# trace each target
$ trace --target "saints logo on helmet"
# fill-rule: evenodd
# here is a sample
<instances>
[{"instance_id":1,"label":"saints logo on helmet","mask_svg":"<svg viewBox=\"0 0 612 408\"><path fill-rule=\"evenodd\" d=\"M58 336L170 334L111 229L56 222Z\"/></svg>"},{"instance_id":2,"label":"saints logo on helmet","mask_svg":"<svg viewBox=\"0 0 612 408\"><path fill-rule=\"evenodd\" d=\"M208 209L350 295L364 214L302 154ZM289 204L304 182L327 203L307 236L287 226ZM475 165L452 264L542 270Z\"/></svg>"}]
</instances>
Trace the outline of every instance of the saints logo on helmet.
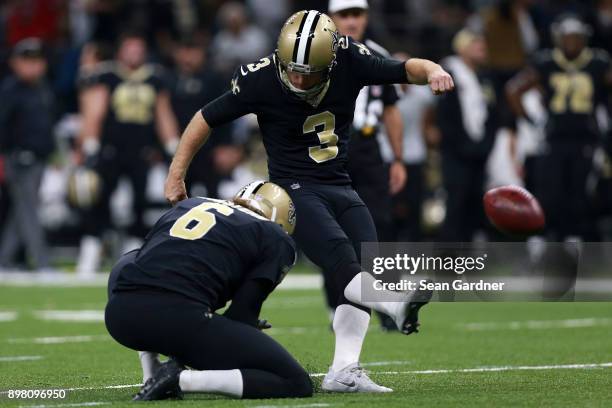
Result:
<instances>
[{"instance_id":1,"label":"saints logo on helmet","mask_svg":"<svg viewBox=\"0 0 612 408\"><path fill-rule=\"evenodd\" d=\"M233 198L233 202L249 209L280 225L288 234L292 234L294 230L296 222L295 208L291 199L284 189L274 183L263 181L255 181L242 188Z\"/></svg>"},{"instance_id":2,"label":"saints logo on helmet","mask_svg":"<svg viewBox=\"0 0 612 408\"><path fill-rule=\"evenodd\" d=\"M295 94L303 98L311 98L320 94L327 88L330 73L335 63L339 40L339 35L335 25L329 16L315 10L300 11L291 16L282 27L278 40L276 52L276 60L279 76L284 86ZM298 73L304 75L321 73L321 80L317 85L305 90L295 87L288 78L287 71Z\"/></svg>"}]
</instances>

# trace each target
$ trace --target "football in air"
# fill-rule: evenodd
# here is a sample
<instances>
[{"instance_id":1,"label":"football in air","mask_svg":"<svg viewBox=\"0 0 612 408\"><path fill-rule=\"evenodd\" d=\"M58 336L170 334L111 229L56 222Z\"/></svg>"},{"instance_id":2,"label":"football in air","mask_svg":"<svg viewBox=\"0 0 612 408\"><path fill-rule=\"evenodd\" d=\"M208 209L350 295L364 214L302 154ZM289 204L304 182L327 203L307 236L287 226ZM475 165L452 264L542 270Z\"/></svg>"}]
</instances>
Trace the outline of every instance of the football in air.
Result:
<instances>
[{"instance_id":1,"label":"football in air","mask_svg":"<svg viewBox=\"0 0 612 408\"><path fill-rule=\"evenodd\" d=\"M485 213L492 224L500 231L509 235L521 237L529 236L538 233L544 228L545 222L545 215L538 201L530 192L523 188L518 186L509 185L495 188L487 191L483 198Z\"/></svg>"}]
</instances>

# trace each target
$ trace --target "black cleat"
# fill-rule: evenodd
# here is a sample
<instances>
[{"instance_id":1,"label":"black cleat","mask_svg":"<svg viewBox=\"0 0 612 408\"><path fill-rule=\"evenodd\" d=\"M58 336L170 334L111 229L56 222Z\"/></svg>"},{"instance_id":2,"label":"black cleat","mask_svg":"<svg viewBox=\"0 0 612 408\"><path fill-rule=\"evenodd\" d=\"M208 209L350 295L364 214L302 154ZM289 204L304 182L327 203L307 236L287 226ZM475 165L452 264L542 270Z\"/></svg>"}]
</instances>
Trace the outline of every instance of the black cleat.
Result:
<instances>
[{"instance_id":1,"label":"black cleat","mask_svg":"<svg viewBox=\"0 0 612 408\"><path fill-rule=\"evenodd\" d=\"M170 399L171 398L182 399L182 392L179 386L179 375L185 368L174 359L169 359L167 362L163 363L155 373L153 377L148 379L143 385L138 393L134 396L133 401L146 401Z\"/></svg>"},{"instance_id":2,"label":"black cleat","mask_svg":"<svg viewBox=\"0 0 612 408\"><path fill-rule=\"evenodd\" d=\"M431 300L433 294L433 290L421 290L419 289L415 291L407 305L405 311L405 319L400 327L400 331L402 334L409 335L413 333L418 333L419 322L418 321L418 316L419 310Z\"/></svg>"}]
</instances>

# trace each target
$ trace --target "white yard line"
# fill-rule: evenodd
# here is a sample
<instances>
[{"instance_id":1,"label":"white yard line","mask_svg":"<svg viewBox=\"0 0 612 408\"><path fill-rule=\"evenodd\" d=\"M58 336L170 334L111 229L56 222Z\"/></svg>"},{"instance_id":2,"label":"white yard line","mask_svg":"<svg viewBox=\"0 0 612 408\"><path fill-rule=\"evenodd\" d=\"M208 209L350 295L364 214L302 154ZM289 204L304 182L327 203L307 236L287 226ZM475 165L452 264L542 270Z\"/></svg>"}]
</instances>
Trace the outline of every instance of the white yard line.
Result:
<instances>
[{"instance_id":1,"label":"white yard line","mask_svg":"<svg viewBox=\"0 0 612 408\"><path fill-rule=\"evenodd\" d=\"M521 321L499 322L478 322L462 324L459 325L460 328L470 331L507 330L519 330L530 329L534 330L543 329L568 328L578 328L602 326L612 326L612 318L593 318L566 319L562 320L537 320Z\"/></svg>"},{"instance_id":2,"label":"white yard line","mask_svg":"<svg viewBox=\"0 0 612 408\"><path fill-rule=\"evenodd\" d=\"M379 361L377 362L361 363L362 366L367 367L387 366L398 365L407 365L411 363L412 362L406 361Z\"/></svg>"},{"instance_id":3,"label":"white yard line","mask_svg":"<svg viewBox=\"0 0 612 408\"><path fill-rule=\"evenodd\" d=\"M0 356L0 362L9 362L30 361L34 361L43 359L43 357L41 356Z\"/></svg>"},{"instance_id":4,"label":"white yard line","mask_svg":"<svg viewBox=\"0 0 612 408\"><path fill-rule=\"evenodd\" d=\"M505 366L483 367L460 369L443 369L425 370L403 371L395 371L373 372L371 374L382 375L395 375L418 374L438 374L461 373L499 372L512 371L548 370L567 369L584 369L607 368L612 368L612 362L607 363L596 363L578 364L556 365L526 366ZM316 373L310 375L313 377L322 377L326 375L326 373Z\"/></svg>"},{"instance_id":5,"label":"white yard line","mask_svg":"<svg viewBox=\"0 0 612 408\"><path fill-rule=\"evenodd\" d=\"M0 272L0 286L27 287L39 286L50 287L105 287L108 282L108 272L104 273L98 273L91 277L85 278L79 278L73 273L63 272L43 273L34 273L14 271L8 272ZM320 274L292 274L290 273L277 288L279 290L289 290L320 289L322 286L322 278Z\"/></svg>"},{"instance_id":6,"label":"white yard line","mask_svg":"<svg viewBox=\"0 0 612 408\"><path fill-rule=\"evenodd\" d=\"M18 313L14 311L0 311L0 322L10 322L16 320L18 316Z\"/></svg>"},{"instance_id":7,"label":"white yard line","mask_svg":"<svg viewBox=\"0 0 612 408\"><path fill-rule=\"evenodd\" d=\"M104 310L41 310L33 312L34 316L39 319L48 321L73 322L104 322Z\"/></svg>"},{"instance_id":8,"label":"white yard line","mask_svg":"<svg viewBox=\"0 0 612 408\"><path fill-rule=\"evenodd\" d=\"M14 344L53 344L76 343L108 340L111 338L107 335L78 335L76 336L52 337L17 338L8 338L7 342Z\"/></svg>"},{"instance_id":9,"label":"white yard line","mask_svg":"<svg viewBox=\"0 0 612 408\"><path fill-rule=\"evenodd\" d=\"M605 363L594 363L576 364L554 365L526 366L501 366L481 367L458 369L436 369L424 370L402 371L390 371L372 372L372 374L379 375L399 375L422 374L441 374L464 373L498 372L517 371L573 369L589 369L612 368L612 361ZM127 385L119 385L99 386L64 388L67 391L100 390L107 389L119 389L140 387L142 384L129 384ZM313 373L310 377L323 377L327 373ZM1 391L0 394L7 394L9 391Z\"/></svg>"},{"instance_id":10,"label":"white yard line","mask_svg":"<svg viewBox=\"0 0 612 408\"><path fill-rule=\"evenodd\" d=\"M67 403L53 404L30 405L20 405L19 408L37 408L60 407L86 407L93 406L108 405L111 403L109 402L92 401L94 402Z\"/></svg>"},{"instance_id":11,"label":"white yard line","mask_svg":"<svg viewBox=\"0 0 612 408\"><path fill-rule=\"evenodd\" d=\"M252 408L305 408L328 407L336 405L340 405L338 404L320 403L313 403L311 404L287 405L258 405L250 407Z\"/></svg>"}]
</instances>

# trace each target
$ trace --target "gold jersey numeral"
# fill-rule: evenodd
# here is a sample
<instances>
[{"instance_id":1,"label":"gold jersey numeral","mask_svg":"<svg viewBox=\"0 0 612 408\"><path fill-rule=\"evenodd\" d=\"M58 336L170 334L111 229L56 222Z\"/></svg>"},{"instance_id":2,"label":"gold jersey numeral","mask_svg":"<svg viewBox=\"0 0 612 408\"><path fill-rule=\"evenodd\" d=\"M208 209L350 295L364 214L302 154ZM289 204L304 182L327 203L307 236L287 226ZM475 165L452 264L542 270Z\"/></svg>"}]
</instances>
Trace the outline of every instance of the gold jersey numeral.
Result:
<instances>
[{"instance_id":1,"label":"gold jersey numeral","mask_svg":"<svg viewBox=\"0 0 612 408\"><path fill-rule=\"evenodd\" d=\"M265 57L261 59L256 63L252 63L247 65L247 69L251 72L255 72L262 68L266 67L266 66L270 65L271 61L268 57Z\"/></svg>"},{"instance_id":2,"label":"gold jersey numeral","mask_svg":"<svg viewBox=\"0 0 612 408\"><path fill-rule=\"evenodd\" d=\"M170 236L188 240L196 240L205 236L216 224L216 215L208 211L214 209L218 213L225 216L231 215L235 210L230 207L220 203L214 203L206 202L193 208L177 219L169 231Z\"/></svg>"},{"instance_id":3,"label":"gold jersey numeral","mask_svg":"<svg viewBox=\"0 0 612 408\"><path fill-rule=\"evenodd\" d=\"M303 125L303 133L305 134L315 132L318 126L323 126L323 130L316 133L321 145L309 147L309 157L317 163L322 163L333 159L337 157L339 149L337 145L339 138L334 132L335 128L335 115L328 111L310 116L306 119Z\"/></svg>"},{"instance_id":4,"label":"gold jersey numeral","mask_svg":"<svg viewBox=\"0 0 612 408\"><path fill-rule=\"evenodd\" d=\"M117 121L123 123L143 124L148 124L152 122L154 115L154 109L156 97L156 93L155 88L151 85L146 83L130 82L124 82L117 87L113 93L112 98L112 105Z\"/></svg>"},{"instance_id":5,"label":"gold jersey numeral","mask_svg":"<svg viewBox=\"0 0 612 408\"><path fill-rule=\"evenodd\" d=\"M592 78L589 74L583 72L571 73L562 73L558 72L551 75L550 80L550 85L554 90L554 94L551 99L550 104L550 108L553 113L560 114L569 111L580 114L591 113L593 109L593 90L594 90Z\"/></svg>"}]
</instances>

